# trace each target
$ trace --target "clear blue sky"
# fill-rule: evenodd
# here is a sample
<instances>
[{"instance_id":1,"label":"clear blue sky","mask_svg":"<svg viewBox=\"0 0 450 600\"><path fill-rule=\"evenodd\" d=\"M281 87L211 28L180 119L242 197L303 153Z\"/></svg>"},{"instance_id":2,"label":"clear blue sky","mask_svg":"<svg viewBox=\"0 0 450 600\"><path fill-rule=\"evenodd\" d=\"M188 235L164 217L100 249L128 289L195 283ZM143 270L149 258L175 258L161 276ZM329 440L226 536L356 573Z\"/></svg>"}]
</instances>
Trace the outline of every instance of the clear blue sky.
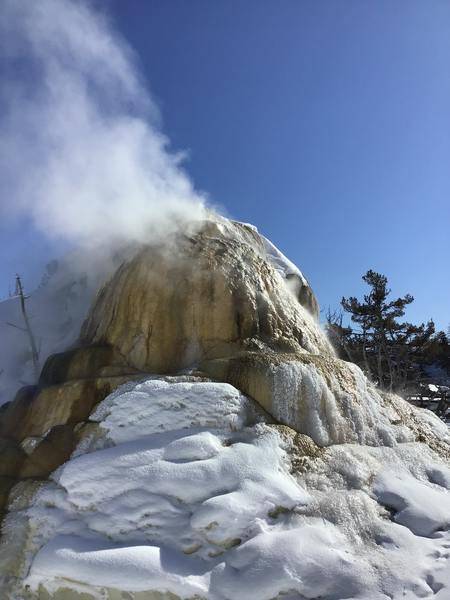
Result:
<instances>
[{"instance_id":1,"label":"clear blue sky","mask_svg":"<svg viewBox=\"0 0 450 600\"><path fill-rule=\"evenodd\" d=\"M342 0L243 1L221 0L110 0L107 4L119 30L137 51L145 77L161 109L165 129L175 149L189 149L190 155L186 168L196 184L232 217L254 223L295 262L309 278L323 308L337 306L342 295L361 295L363 288L360 277L369 267L387 274L395 294L412 293L416 299L406 315L413 322L433 317L439 327L446 328L450 322L450 2L431 0ZM10 225L0 225L2 256L0 267L2 290L6 290L13 273L24 265L26 275L53 256L54 248L29 227L21 227L21 235Z\"/></svg>"}]
</instances>

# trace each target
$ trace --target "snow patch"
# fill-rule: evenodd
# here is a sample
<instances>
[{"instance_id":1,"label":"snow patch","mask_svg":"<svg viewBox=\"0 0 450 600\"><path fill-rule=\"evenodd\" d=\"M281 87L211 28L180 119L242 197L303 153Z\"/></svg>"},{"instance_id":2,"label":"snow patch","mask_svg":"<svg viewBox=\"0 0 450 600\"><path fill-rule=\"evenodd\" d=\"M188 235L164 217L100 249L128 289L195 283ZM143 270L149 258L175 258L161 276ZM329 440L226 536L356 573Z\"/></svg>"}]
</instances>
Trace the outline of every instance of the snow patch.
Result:
<instances>
[{"instance_id":1,"label":"snow patch","mask_svg":"<svg viewBox=\"0 0 450 600\"><path fill-rule=\"evenodd\" d=\"M381 473L377 478L374 485L374 493L380 503L396 511L394 518L396 522L407 527L417 535L430 536L438 530L450 529L450 494L447 489L423 482L404 472L398 473L388 470Z\"/></svg>"},{"instance_id":2,"label":"snow patch","mask_svg":"<svg viewBox=\"0 0 450 600\"><path fill-rule=\"evenodd\" d=\"M30 580L45 581L54 577L56 570L58 578L78 581L97 587L106 587L123 589L129 591L140 591L148 588L149 582L154 590L176 594L184 598L197 594L202 595L206 593L208 585L208 576L184 574L186 561L182 556L177 558L176 572L172 572L170 566L165 563L166 557L160 547L146 545L142 546L116 547L110 544L99 549L97 541L82 539L75 536L61 535L50 541L37 556L33 564L33 574Z\"/></svg>"},{"instance_id":3,"label":"snow patch","mask_svg":"<svg viewBox=\"0 0 450 600\"><path fill-rule=\"evenodd\" d=\"M280 593L297 592L304 598L347 598L359 596L374 579L364 562L353 555L344 536L333 526L323 521L287 530L280 530L276 528L267 528L234 552L227 562L212 573L211 589L218 597L236 600L270 600L277 597Z\"/></svg>"},{"instance_id":4,"label":"snow patch","mask_svg":"<svg viewBox=\"0 0 450 600\"><path fill-rule=\"evenodd\" d=\"M181 595L179 584L198 560L203 561L203 570L209 573L225 551L251 537L253 529L259 521L270 521L277 511L290 511L307 503L310 498L288 472L288 464L278 434L263 424L255 423L255 413L250 401L230 385L207 382L185 382L174 378L170 381L155 379L123 388L101 403L93 416L105 431L108 448L104 442L88 454L76 455L53 474L53 483L44 487L29 513L42 547L32 565L27 583L35 590L41 583L51 587L53 581L62 577L88 584L117 587L124 590L147 590L170 591ZM207 576L184 588L182 597L202 592ZM167 578L162 577L162 564L167 571ZM186 556L195 554L190 561Z\"/></svg>"},{"instance_id":5,"label":"snow patch","mask_svg":"<svg viewBox=\"0 0 450 600\"><path fill-rule=\"evenodd\" d=\"M171 378L145 380L137 385L131 384L124 388L117 390L102 402L90 418L102 423L102 428L107 430L109 438L116 444L141 438L152 434L183 429L201 427L228 429L241 429L251 415L253 408L251 404L237 389L227 383L197 382L181 381Z\"/></svg>"}]
</instances>

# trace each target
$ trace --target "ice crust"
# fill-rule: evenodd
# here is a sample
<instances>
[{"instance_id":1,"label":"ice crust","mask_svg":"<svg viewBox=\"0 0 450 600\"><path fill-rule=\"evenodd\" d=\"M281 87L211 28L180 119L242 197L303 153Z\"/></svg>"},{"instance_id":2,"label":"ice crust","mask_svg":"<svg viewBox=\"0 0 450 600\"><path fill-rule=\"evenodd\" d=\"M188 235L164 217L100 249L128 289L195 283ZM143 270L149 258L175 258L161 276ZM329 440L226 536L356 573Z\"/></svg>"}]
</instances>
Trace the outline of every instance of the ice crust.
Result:
<instances>
[{"instance_id":1,"label":"ice crust","mask_svg":"<svg viewBox=\"0 0 450 600\"><path fill-rule=\"evenodd\" d=\"M324 600L372 600L432 598L443 600L450 598L449 471L426 445L410 442L381 447L352 444L332 445L315 458L306 458L308 468L293 475L290 471L295 449L277 430L263 423L252 402L230 385L174 377L153 379L124 386L103 401L92 416L104 433L78 449L73 458L54 473L51 481L42 487L28 513L30 531L27 584L35 591L41 585L50 591L63 587L88 586L89 593L100 598L104 587L130 592L149 591L170 592L182 598L200 597L215 600L255 600L320 598ZM23 597L19 590L13 599Z\"/></svg>"},{"instance_id":2,"label":"ice crust","mask_svg":"<svg viewBox=\"0 0 450 600\"><path fill-rule=\"evenodd\" d=\"M393 445L397 442L405 442L414 440L413 433L400 423L399 415L388 409L374 386L370 385L359 368L347 362L345 368L352 381L344 382L338 380L338 374L330 372L326 378L315 365L293 360L274 367L273 414L280 422L292 424L295 429L308 435L320 446L326 446L348 442L355 442L367 445ZM436 424L429 421L430 427L436 428Z\"/></svg>"}]
</instances>

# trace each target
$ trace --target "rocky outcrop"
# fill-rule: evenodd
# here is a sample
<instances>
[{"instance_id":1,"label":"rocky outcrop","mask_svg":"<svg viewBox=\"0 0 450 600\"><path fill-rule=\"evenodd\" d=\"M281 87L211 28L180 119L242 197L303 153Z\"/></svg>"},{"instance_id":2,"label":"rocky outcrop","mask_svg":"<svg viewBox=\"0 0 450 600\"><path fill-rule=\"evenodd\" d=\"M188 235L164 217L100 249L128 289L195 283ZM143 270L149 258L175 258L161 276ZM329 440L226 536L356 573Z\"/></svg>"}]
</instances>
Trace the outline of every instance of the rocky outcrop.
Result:
<instances>
[{"instance_id":1,"label":"rocky outcrop","mask_svg":"<svg viewBox=\"0 0 450 600\"><path fill-rule=\"evenodd\" d=\"M92 597L170 600L189 597L261 599L261 590L254 594L253 565L258 564L258 578L269 568L264 588L267 599L284 597L294 589L303 597L337 598L335 584L345 562L339 559L320 593L303 585L311 578L303 569L313 564L315 581L324 577L315 554L318 544L324 552L342 542L342 532L349 530L358 542L365 536L378 549L377 531L385 526L386 517L374 497L373 482L387 460L407 480L414 471L415 483L440 505L450 482L440 461L449 457L448 430L433 414L413 407L397 396L380 393L354 365L338 360L317 322L318 305L302 273L252 227L220 219L208 222L194 235L179 235L162 247L145 246L136 251L101 289L83 327L78 347L48 358L37 386L23 388L12 403L0 408L0 508L7 506L0 547L0 584L11 599ZM353 583L365 590L368 562ZM434 527L447 527L447 516L436 510ZM296 539L312 534L311 548L304 551ZM271 533L275 532L272 559L265 557ZM283 555L285 536L291 536L292 550ZM360 546L354 546L352 561L360 560ZM402 569L395 568L384 579L393 580ZM336 486L342 486L332 504L328 501ZM376 492L385 498L383 478ZM353 577L355 562L349 562L349 577ZM370 506L370 525L363 525ZM394 584L403 591L403 580Z\"/></svg>"},{"instance_id":2,"label":"rocky outcrop","mask_svg":"<svg viewBox=\"0 0 450 600\"><path fill-rule=\"evenodd\" d=\"M84 421L94 406L118 384L144 372L167 374L198 367L207 375L232 384L253 398L278 421L308 435L320 446L355 442L374 445L388 445L421 437L430 439L427 421L411 418L412 408L398 398L396 408L369 383L357 367L338 359L316 321L317 304L311 289L298 269L251 226L218 219L205 222L195 235L177 235L162 247L144 246L128 258L100 291L81 332L81 342L78 348L49 358L42 372L39 390L25 389L4 413L0 425L0 434L22 445L14 451L14 461L42 464L42 459L31 458L53 427L76 425ZM70 447L60 430L58 448ZM36 466L28 466L23 473L39 472Z\"/></svg>"},{"instance_id":3,"label":"rocky outcrop","mask_svg":"<svg viewBox=\"0 0 450 600\"><path fill-rule=\"evenodd\" d=\"M116 356L111 348L94 346L66 352L49 358L41 375L39 386L31 386L21 389L12 403L3 406L0 415L0 519L2 510L7 505L9 492L18 482L44 479L60 465L68 459L79 441L82 427L95 405L123 383L142 376L138 371L127 366Z\"/></svg>"},{"instance_id":4,"label":"rocky outcrop","mask_svg":"<svg viewBox=\"0 0 450 600\"><path fill-rule=\"evenodd\" d=\"M110 345L134 367L150 372L169 373L196 366L201 360L233 355L245 348L270 348L276 351L290 352L302 349L315 353L332 353L330 346L317 327L313 314L317 314L317 304L309 287L302 276L280 267L280 259L275 260L253 228L223 220L207 222L194 237L181 236L165 247L145 247L122 266L100 292L82 331L82 344Z\"/></svg>"},{"instance_id":5,"label":"rocky outcrop","mask_svg":"<svg viewBox=\"0 0 450 600\"><path fill-rule=\"evenodd\" d=\"M100 291L83 327L79 347L51 357L46 362L37 388L25 388L0 416L0 437L4 437L5 457L0 475L6 479L21 476L45 476L58 461L45 459L46 454L63 461L73 447L73 429L87 419L93 407L118 385L145 372L167 374L198 367L209 376L232 384L256 400L277 421L311 437L320 446L355 442L374 445L390 445L419 438L430 440L438 423L433 421L430 434L429 420L412 415L414 409L397 397L394 403L378 392L354 365L338 360L316 321L317 304L311 289L298 269L251 226L222 219L206 221L195 235L177 235L162 247L144 246L128 258Z\"/></svg>"},{"instance_id":6,"label":"rocky outcrop","mask_svg":"<svg viewBox=\"0 0 450 600\"><path fill-rule=\"evenodd\" d=\"M193 236L180 235L163 247L144 247L130 260L126 261L100 291L82 331L82 342L89 350L90 344L108 347L115 361L144 371L165 374L198 367L209 376L232 384L253 398L278 421L308 435L320 446L355 442L374 445L388 445L415 439L417 435L428 436L427 423L411 429L411 407L399 399L396 411L367 380L356 366L338 359L316 321L317 303L310 288L300 272L269 242L251 226L220 219L208 222ZM94 363L80 354L72 367L78 374Z\"/></svg>"}]
</instances>

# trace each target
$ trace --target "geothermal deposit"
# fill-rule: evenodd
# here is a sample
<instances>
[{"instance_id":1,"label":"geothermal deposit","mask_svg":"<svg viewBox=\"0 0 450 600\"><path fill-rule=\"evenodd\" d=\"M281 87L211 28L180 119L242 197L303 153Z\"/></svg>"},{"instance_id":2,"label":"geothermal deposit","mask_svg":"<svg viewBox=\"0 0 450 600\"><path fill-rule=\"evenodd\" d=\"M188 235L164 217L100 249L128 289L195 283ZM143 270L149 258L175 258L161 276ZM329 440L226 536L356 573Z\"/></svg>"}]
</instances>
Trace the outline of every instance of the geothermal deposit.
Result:
<instances>
[{"instance_id":1,"label":"geothermal deposit","mask_svg":"<svg viewBox=\"0 0 450 600\"><path fill-rule=\"evenodd\" d=\"M0 555L1 597L10 599L210 600L374 600L427 598L450 599L450 493L449 444L447 427L431 413L375 388L355 365L337 359L318 323L318 303L303 274L252 226L214 217L201 223L195 232L171 234L164 244L138 246L122 263L98 292L76 342L64 352L48 357L38 385L22 389L0 412L2 535Z\"/></svg>"}]
</instances>

